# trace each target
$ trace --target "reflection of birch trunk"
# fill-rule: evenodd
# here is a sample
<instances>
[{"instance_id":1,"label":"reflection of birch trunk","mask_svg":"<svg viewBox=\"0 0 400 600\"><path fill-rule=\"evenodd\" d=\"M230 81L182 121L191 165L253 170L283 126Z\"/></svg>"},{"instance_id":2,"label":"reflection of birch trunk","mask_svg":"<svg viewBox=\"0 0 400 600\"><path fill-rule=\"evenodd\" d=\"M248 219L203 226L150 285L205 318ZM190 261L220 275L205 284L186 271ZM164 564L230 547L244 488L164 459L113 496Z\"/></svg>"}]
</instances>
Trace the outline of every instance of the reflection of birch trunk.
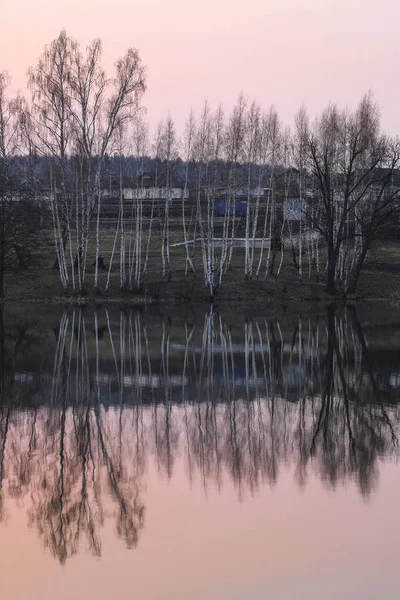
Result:
<instances>
[{"instance_id":1,"label":"reflection of birch trunk","mask_svg":"<svg viewBox=\"0 0 400 600\"><path fill-rule=\"evenodd\" d=\"M121 381L120 376L120 372L116 355L115 348L111 326L108 309L106 308L105 310L106 314L107 324L110 342L116 373L119 387L120 389L122 384Z\"/></svg>"},{"instance_id":2,"label":"reflection of birch trunk","mask_svg":"<svg viewBox=\"0 0 400 600\"><path fill-rule=\"evenodd\" d=\"M65 347L69 320L68 313L65 311L62 316L58 332L56 349L54 359L52 383L51 403L54 407L60 400L60 393L62 397L63 391L59 389L61 381L61 371L65 356Z\"/></svg>"}]
</instances>

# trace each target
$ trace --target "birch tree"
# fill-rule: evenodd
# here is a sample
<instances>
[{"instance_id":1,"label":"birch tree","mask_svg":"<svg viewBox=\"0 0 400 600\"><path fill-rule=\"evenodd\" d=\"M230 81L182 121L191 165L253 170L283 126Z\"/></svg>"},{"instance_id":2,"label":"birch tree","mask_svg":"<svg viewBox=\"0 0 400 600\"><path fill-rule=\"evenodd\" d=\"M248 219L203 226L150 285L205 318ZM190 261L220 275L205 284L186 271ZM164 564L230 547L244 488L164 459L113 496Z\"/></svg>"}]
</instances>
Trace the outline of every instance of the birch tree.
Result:
<instances>
[{"instance_id":1,"label":"birch tree","mask_svg":"<svg viewBox=\"0 0 400 600\"><path fill-rule=\"evenodd\" d=\"M214 226L213 228L214 211L213 188L211 184L210 176L212 157L212 114L208 101L205 101L199 120L195 143L196 175L196 219L200 236L200 242L201 254L205 283L210 292L212 298L216 288L214 278L215 271L214 256Z\"/></svg>"},{"instance_id":2,"label":"birch tree","mask_svg":"<svg viewBox=\"0 0 400 600\"><path fill-rule=\"evenodd\" d=\"M98 288L98 271L100 248L100 222L101 200L101 174L104 158L117 131L123 130L125 126L133 121L141 113L141 99L146 88L146 73L137 50L131 48L115 64L116 73L114 78L107 80L106 95L104 99L103 108L99 121L99 139L98 143L96 176L97 186L97 202L95 271L94 286Z\"/></svg>"},{"instance_id":3,"label":"birch tree","mask_svg":"<svg viewBox=\"0 0 400 600\"><path fill-rule=\"evenodd\" d=\"M50 184L51 192L50 209L52 214L54 238L58 267L62 285L65 291L70 282L75 288L74 263L72 259L70 274L67 262L66 246L68 241L71 257L72 253L71 212L73 208L69 191L67 185L67 157L71 137L73 117L71 99L72 60L76 45L75 41L68 37L64 29L59 35L45 50L36 66L30 69L28 73L28 84L32 94L32 100L30 114L35 131L38 150L45 156L50 157Z\"/></svg>"},{"instance_id":4,"label":"birch tree","mask_svg":"<svg viewBox=\"0 0 400 600\"><path fill-rule=\"evenodd\" d=\"M37 146L43 155L51 158L50 176L51 198L50 206L53 219L54 238L61 281L65 291L70 283L80 291L85 280L89 230L95 216L95 258L94 287L98 288L100 241L101 177L104 158L111 149L117 133L136 118L141 109L141 99L145 89L145 70L137 50L131 48L115 64L115 77L106 77L101 65L101 44L99 40L92 42L83 55L78 43L62 31L58 37L46 48L37 65L29 71L29 83L32 93L30 118L36 134ZM78 154L80 165L75 190L71 190L71 182L67 175L68 158L73 151ZM75 263L78 277L76 282ZM67 241L69 250L67 259Z\"/></svg>"},{"instance_id":5,"label":"birch tree","mask_svg":"<svg viewBox=\"0 0 400 600\"><path fill-rule=\"evenodd\" d=\"M305 142L309 128L309 121L307 113L304 107L301 107L296 115L295 120L294 161L294 165L297 169L297 180L300 206L299 213L298 249L298 271L299 281L303 280L303 251L304 231L305 219L306 215L303 208L307 191L306 158L306 146ZM314 216L310 215L311 219Z\"/></svg>"},{"instance_id":6,"label":"birch tree","mask_svg":"<svg viewBox=\"0 0 400 600\"><path fill-rule=\"evenodd\" d=\"M101 41L97 38L86 49L86 54L82 54L78 45L75 45L73 54L71 82L73 102L73 123L74 145L79 162L80 184L76 191L76 242L77 250L76 254L79 290L81 290L85 280L87 265L87 258L90 226L95 211L96 193L98 193L98 179L96 182L96 170L94 162L97 158L99 121L104 103L107 84L105 73L100 64L101 56Z\"/></svg>"},{"instance_id":7,"label":"birch tree","mask_svg":"<svg viewBox=\"0 0 400 600\"><path fill-rule=\"evenodd\" d=\"M229 166L229 180L228 201L225 211L226 219L224 219L224 234L223 236L226 241L224 245L224 257L221 262L222 268L231 269L235 234L236 201L238 185L241 183L238 180L238 167L243 158L243 150L245 126L245 120L247 103L242 93L240 95L229 119L226 131L226 156ZM220 279L222 276L222 270L221 272Z\"/></svg>"},{"instance_id":8,"label":"birch tree","mask_svg":"<svg viewBox=\"0 0 400 600\"><path fill-rule=\"evenodd\" d=\"M264 216L261 245L256 272L256 278L259 279L259 274L264 263L264 254L265 246L267 243L267 254L265 262L265 277L268 274L271 254L271 242L273 230L273 223L275 218L276 200L276 184L281 152L282 139L281 124L276 109L272 106L264 116L262 120L261 153L260 160L263 168L267 171L265 180L266 186L266 197L263 204Z\"/></svg>"},{"instance_id":9,"label":"birch tree","mask_svg":"<svg viewBox=\"0 0 400 600\"><path fill-rule=\"evenodd\" d=\"M145 265L147 261L148 257L146 252L149 248L151 240L152 226L152 221L153 217L152 212L150 215L146 239L144 224L143 202L145 193L144 186L144 158L146 154L148 146L148 125L141 120L136 121L133 134L135 148L136 166L136 194L132 203L131 216L131 222L129 236L129 290L138 290L141 288Z\"/></svg>"},{"instance_id":10,"label":"birch tree","mask_svg":"<svg viewBox=\"0 0 400 600\"><path fill-rule=\"evenodd\" d=\"M259 157L259 148L261 132L260 128L261 114L260 108L254 101L247 112L246 119L244 137L244 153L247 170L247 194L246 213L245 236L245 279L252 278L252 268L254 252L254 237L257 230L258 212L259 202L255 201L255 205L253 208L253 189L259 182L257 179L257 165ZM253 236L253 240L250 247L250 230L252 230ZM259 192L256 197L259 198Z\"/></svg>"},{"instance_id":11,"label":"birch tree","mask_svg":"<svg viewBox=\"0 0 400 600\"><path fill-rule=\"evenodd\" d=\"M177 141L175 125L171 117L169 115L164 124L161 140L161 157L164 164L165 174L165 193L162 199L163 203L163 215L161 248L162 268L162 273L163 279L170 280L172 275L170 260L170 244L169 240L170 224L170 209L172 198L173 174L173 166L177 158Z\"/></svg>"},{"instance_id":12,"label":"birch tree","mask_svg":"<svg viewBox=\"0 0 400 600\"><path fill-rule=\"evenodd\" d=\"M195 273L195 268L190 253L188 234L188 227L186 211L186 200L188 189L189 167L194 155L194 150L196 130L196 124L193 111L192 110L185 124L185 131L183 145L183 156L185 163L185 179L182 198L182 221L184 244L186 257L185 266L185 275L187 278L189 266L192 273ZM193 246L195 243L195 239L193 239Z\"/></svg>"}]
</instances>

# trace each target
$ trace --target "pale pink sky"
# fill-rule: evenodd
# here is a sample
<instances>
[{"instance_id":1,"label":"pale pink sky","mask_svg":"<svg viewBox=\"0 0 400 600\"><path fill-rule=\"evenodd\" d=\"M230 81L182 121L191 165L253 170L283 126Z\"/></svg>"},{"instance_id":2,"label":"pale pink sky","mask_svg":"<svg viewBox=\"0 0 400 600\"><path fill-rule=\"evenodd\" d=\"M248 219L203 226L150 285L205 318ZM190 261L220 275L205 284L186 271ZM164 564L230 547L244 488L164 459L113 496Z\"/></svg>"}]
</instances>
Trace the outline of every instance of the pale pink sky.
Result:
<instances>
[{"instance_id":1,"label":"pale pink sky","mask_svg":"<svg viewBox=\"0 0 400 600\"><path fill-rule=\"evenodd\" d=\"M144 99L150 122L154 123L170 112L180 127L192 107L197 110L206 96L213 106L220 102L229 110L241 89L250 100L254 98L266 107L274 103L284 121L290 122L299 106L304 102L313 115L331 101L352 107L365 92L372 89L381 106L384 128L392 134L400 133L399 82L397 67L400 56L400 3L395 0L262 0L0 0L0 70L7 69L13 75L13 89L24 89L27 68L36 62L45 44L51 41L63 27L84 45L97 36L104 44L104 65L110 70L115 59L130 46L137 47L148 69L148 90Z\"/></svg>"}]
</instances>

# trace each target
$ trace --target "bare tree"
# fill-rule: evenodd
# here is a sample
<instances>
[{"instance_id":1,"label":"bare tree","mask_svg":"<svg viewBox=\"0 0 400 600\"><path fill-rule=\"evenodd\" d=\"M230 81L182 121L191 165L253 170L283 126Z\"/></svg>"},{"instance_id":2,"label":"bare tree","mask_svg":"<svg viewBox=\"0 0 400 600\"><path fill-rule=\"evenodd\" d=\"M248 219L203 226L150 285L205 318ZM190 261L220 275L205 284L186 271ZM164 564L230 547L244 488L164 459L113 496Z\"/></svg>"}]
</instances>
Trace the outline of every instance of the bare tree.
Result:
<instances>
[{"instance_id":1,"label":"bare tree","mask_svg":"<svg viewBox=\"0 0 400 600\"><path fill-rule=\"evenodd\" d=\"M90 226L95 209L96 195L99 191L97 183L95 162L98 158L97 154L98 146L98 129L105 98L107 83L105 74L100 65L101 55L101 41L96 39L86 48L86 54L83 56L78 45L75 45L73 54L71 82L73 102L73 123L74 145L79 161L80 180L76 188L76 239L77 251L76 255L79 284L80 291L85 281L87 265L87 257Z\"/></svg>"},{"instance_id":2,"label":"bare tree","mask_svg":"<svg viewBox=\"0 0 400 600\"><path fill-rule=\"evenodd\" d=\"M115 78L107 78L100 64L101 56L101 42L95 39L82 56L78 43L63 31L45 50L36 67L29 70L29 84L32 91L32 104L30 112L30 119L36 135L37 147L43 154L51 158L50 173L51 196L50 207L53 215L54 237L61 282L65 290L70 283L80 291L85 280L89 231L94 215L96 219L94 288L98 287L100 240L101 179L104 158L116 139L116 133L124 130L136 117L141 109L140 101L145 90L145 71L137 50L129 49L125 55L116 62ZM79 158L78 176L73 191L70 179L67 175L68 157L74 150ZM78 282L76 282L75 264L77 266ZM66 249L67 243L69 247L68 258Z\"/></svg>"},{"instance_id":3,"label":"bare tree","mask_svg":"<svg viewBox=\"0 0 400 600\"><path fill-rule=\"evenodd\" d=\"M325 239L327 246L327 288L330 293L335 293L339 282L341 288L350 292L354 291L368 251L379 229L399 208L399 191L393 184L393 176L399 164L399 146L397 140L392 140L381 133L379 109L370 94L364 97L355 111L351 112L331 106L325 110L312 127L303 129L300 142L306 150L308 170L312 178L316 196L306 200L308 217L313 219L313 226Z\"/></svg>"},{"instance_id":4,"label":"bare tree","mask_svg":"<svg viewBox=\"0 0 400 600\"><path fill-rule=\"evenodd\" d=\"M170 280L172 276L170 261L170 244L169 240L170 224L170 209L172 198L173 174L173 165L177 158L177 142L175 124L169 115L163 126L161 140L161 158L164 164L165 172L165 198L162 198L164 204L163 208L162 241L161 246L162 268L162 273L163 279Z\"/></svg>"},{"instance_id":5,"label":"bare tree","mask_svg":"<svg viewBox=\"0 0 400 600\"><path fill-rule=\"evenodd\" d=\"M30 186L21 186L21 174L15 163L17 154L21 152L19 118L22 98L9 98L7 94L7 87L9 83L9 77L4 71L0 76L0 299L5 296L5 273L25 270L32 261L32 250L39 245L40 230L39 208L32 203L33 195Z\"/></svg>"},{"instance_id":6,"label":"bare tree","mask_svg":"<svg viewBox=\"0 0 400 600\"><path fill-rule=\"evenodd\" d=\"M28 79L29 86L32 92L32 101L30 115L33 125L37 142L37 148L44 155L50 157L50 183L51 191L50 208L52 213L54 238L58 267L62 285L66 291L71 279L73 287L75 287L74 261L72 255L71 213L73 209L72 198L67 187L67 155L70 147L73 119L71 78L73 54L76 48L76 42L67 36L64 29L54 41L46 47L37 65L29 70ZM66 245L68 241L71 261L71 276L67 263Z\"/></svg>"},{"instance_id":7,"label":"bare tree","mask_svg":"<svg viewBox=\"0 0 400 600\"><path fill-rule=\"evenodd\" d=\"M186 207L185 205L187 197L188 188L189 166L193 158L196 130L196 125L193 111L191 111L188 119L185 125L185 131L183 145L183 156L186 164L185 173L185 178L184 187L182 195L182 223L184 239L184 244L186 256L185 269L185 275L188 276L188 268L190 267L192 273L195 273L195 268L191 257L188 236L188 225L186 221ZM193 240L193 244L195 244L195 240Z\"/></svg>"}]
</instances>

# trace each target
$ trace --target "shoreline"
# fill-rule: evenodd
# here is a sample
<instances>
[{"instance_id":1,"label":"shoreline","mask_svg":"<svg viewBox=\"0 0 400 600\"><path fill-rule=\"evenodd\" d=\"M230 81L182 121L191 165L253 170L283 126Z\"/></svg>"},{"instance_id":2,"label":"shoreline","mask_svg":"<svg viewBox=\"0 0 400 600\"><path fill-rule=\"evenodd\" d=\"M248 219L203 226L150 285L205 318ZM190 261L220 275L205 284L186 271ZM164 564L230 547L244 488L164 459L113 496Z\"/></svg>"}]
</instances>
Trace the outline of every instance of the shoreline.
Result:
<instances>
[{"instance_id":1,"label":"shoreline","mask_svg":"<svg viewBox=\"0 0 400 600\"><path fill-rule=\"evenodd\" d=\"M63 293L54 272L50 270L33 270L25 274L18 274L6 278L5 295L0 300L0 304L21 304L62 306L105 305L120 305L136 307L159 306L213 306L230 309L261 308L282 309L297 306L316 306L320 308L331 304L344 305L377 302L400 307L400 265L395 265L389 270L387 265L367 269L361 274L356 294L346 294L338 291L335 295L327 293L325 281L305 278L300 282L294 272L286 271L277 279L270 277L259 279L244 279L243 272L236 269L232 270L212 299L202 277L186 277L181 270L174 271L171 280L163 281L157 278L145 281L141 292L124 292L114 286L106 292L101 290L95 291L89 282L84 294L70 291Z\"/></svg>"}]
</instances>

